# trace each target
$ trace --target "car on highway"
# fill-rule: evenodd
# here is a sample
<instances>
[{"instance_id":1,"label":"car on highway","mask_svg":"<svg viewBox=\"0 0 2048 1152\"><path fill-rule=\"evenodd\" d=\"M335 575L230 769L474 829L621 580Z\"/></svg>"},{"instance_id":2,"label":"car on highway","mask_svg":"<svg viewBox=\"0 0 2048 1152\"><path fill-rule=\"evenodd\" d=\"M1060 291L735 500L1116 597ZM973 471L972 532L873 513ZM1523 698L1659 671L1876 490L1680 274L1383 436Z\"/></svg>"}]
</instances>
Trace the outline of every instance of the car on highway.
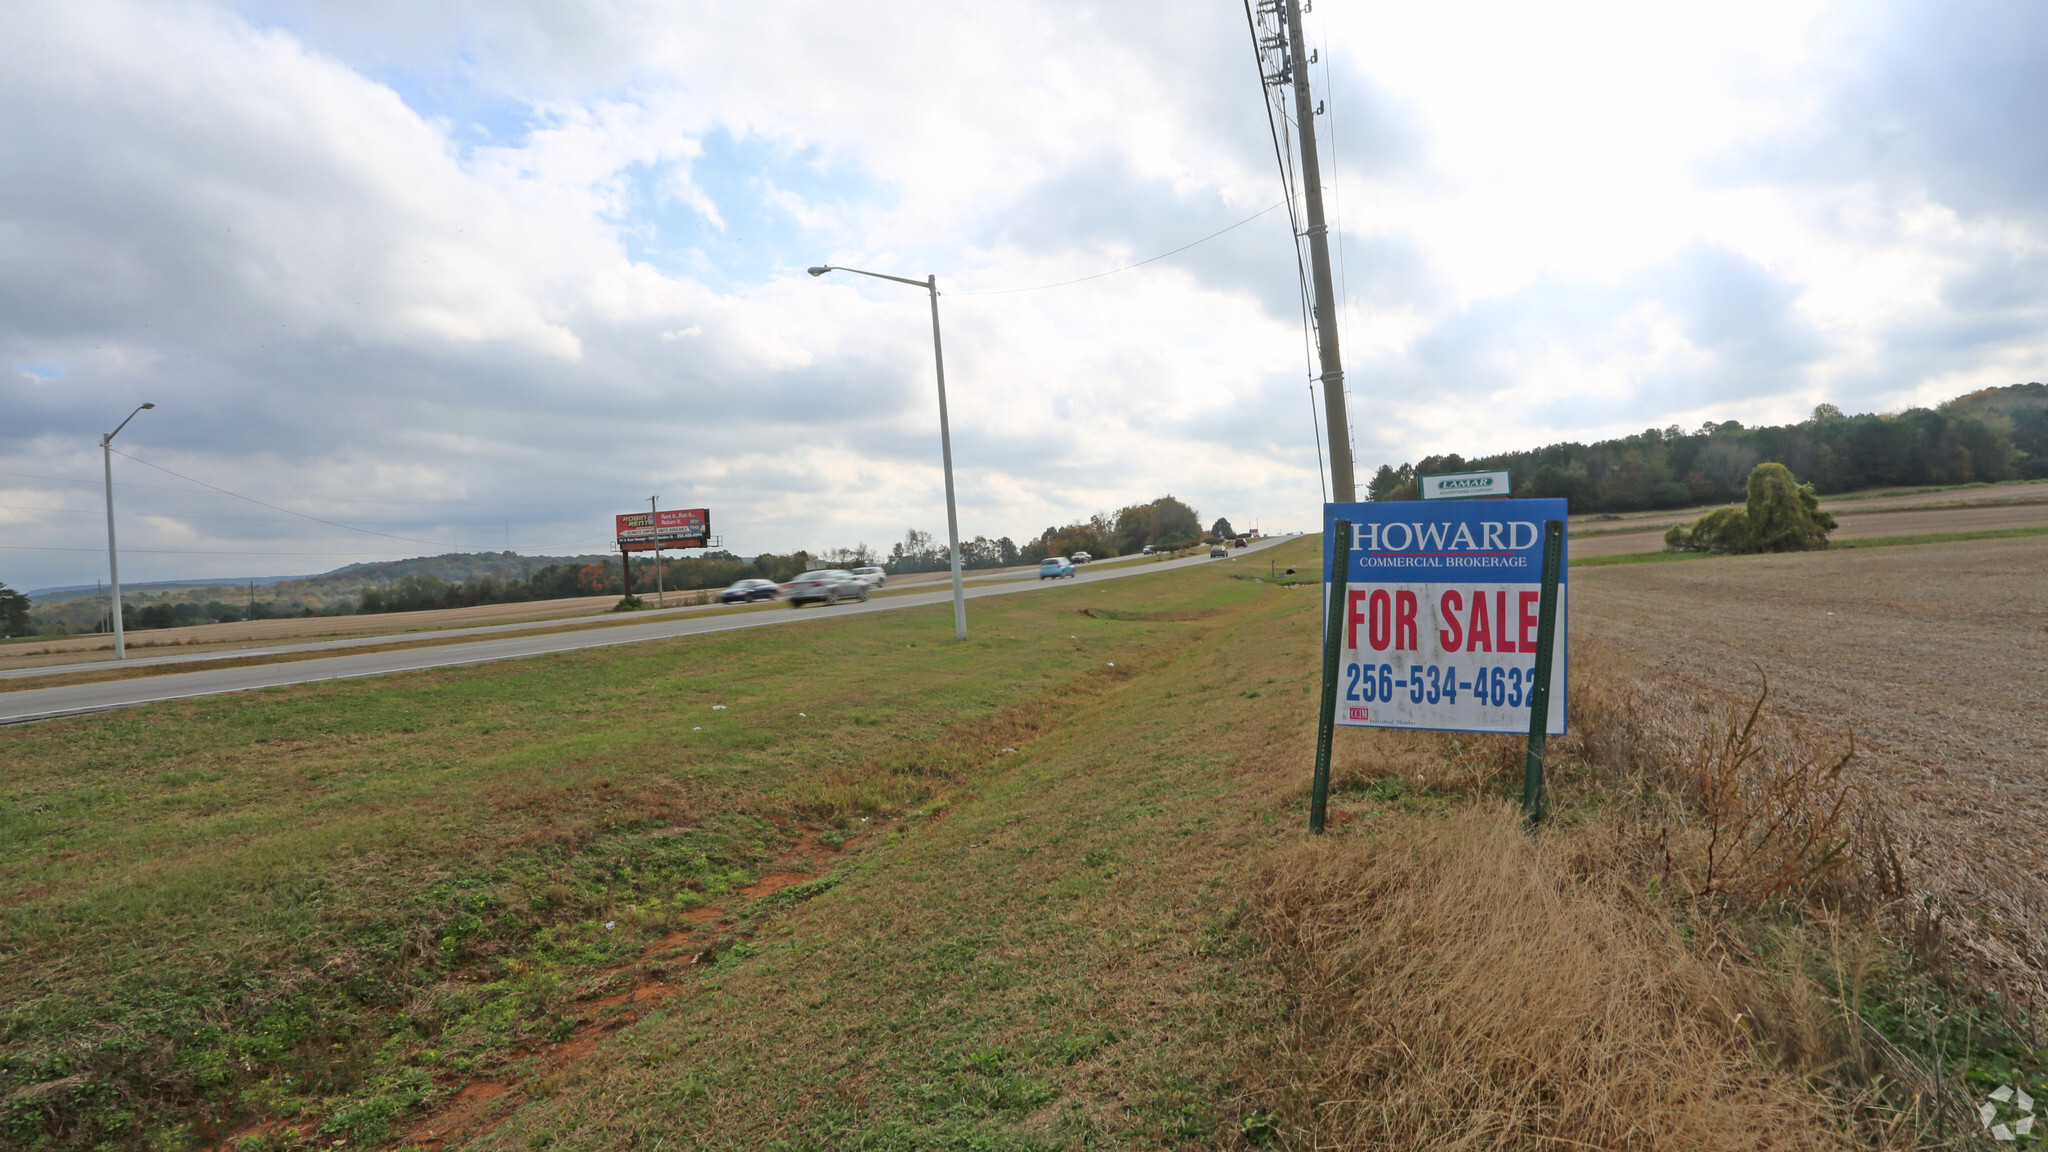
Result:
<instances>
[{"instance_id":1,"label":"car on highway","mask_svg":"<svg viewBox=\"0 0 2048 1152\"><path fill-rule=\"evenodd\" d=\"M792 608L799 608L806 603L820 601L829 605L836 604L845 599L864 601L868 599L871 591L870 585L846 570L833 569L805 572L781 587Z\"/></svg>"},{"instance_id":2,"label":"car on highway","mask_svg":"<svg viewBox=\"0 0 2048 1152\"><path fill-rule=\"evenodd\" d=\"M1211 547L1209 554L1210 558L1222 558L1227 557L1228 553L1227 549L1220 544Z\"/></svg>"},{"instance_id":3,"label":"car on highway","mask_svg":"<svg viewBox=\"0 0 2048 1152\"><path fill-rule=\"evenodd\" d=\"M1154 555L1155 549L1153 545L1148 544L1143 547L1140 555Z\"/></svg>"},{"instance_id":4,"label":"car on highway","mask_svg":"<svg viewBox=\"0 0 2048 1152\"><path fill-rule=\"evenodd\" d=\"M860 579L873 588L879 588L884 586L886 582L886 572L879 566L866 566L851 570L853 576Z\"/></svg>"},{"instance_id":5,"label":"car on highway","mask_svg":"<svg viewBox=\"0 0 2048 1152\"><path fill-rule=\"evenodd\" d=\"M720 592L719 599L720 603L741 603L776 599L780 594L780 586L771 581L763 579L742 579Z\"/></svg>"},{"instance_id":6,"label":"car on highway","mask_svg":"<svg viewBox=\"0 0 2048 1152\"><path fill-rule=\"evenodd\" d=\"M1071 562L1077 565L1089 562L1093 560L1092 554L1085 551L1078 551L1071 556Z\"/></svg>"},{"instance_id":7,"label":"car on highway","mask_svg":"<svg viewBox=\"0 0 2048 1152\"><path fill-rule=\"evenodd\" d=\"M1073 563L1064 557L1049 557L1042 561L1039 572L1039 579L1073 578L1076 574Z\"/></svg>"}]
</instances>

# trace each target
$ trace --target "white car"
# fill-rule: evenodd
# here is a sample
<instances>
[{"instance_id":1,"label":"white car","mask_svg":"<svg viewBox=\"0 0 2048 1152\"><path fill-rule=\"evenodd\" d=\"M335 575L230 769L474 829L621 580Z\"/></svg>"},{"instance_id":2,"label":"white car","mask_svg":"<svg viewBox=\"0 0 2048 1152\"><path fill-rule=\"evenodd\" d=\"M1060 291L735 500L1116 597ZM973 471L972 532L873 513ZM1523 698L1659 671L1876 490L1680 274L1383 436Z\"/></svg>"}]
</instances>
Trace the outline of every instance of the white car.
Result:
<instances>
[{"instance_id":1,"label":"white car","mask_svg":"<svg viewBox=\"0 0 2048 1152\"><path fill-rule=\"evenodd\" d=\"M1074 564L1080 564L1089 562L1093 559L1092 554L1085 551L1077 551L1070 558Z\"/></svg>"},{"instance_id":2,"label":"white car","mask_svg":"<svg viewBox=\"0 0 2048 1152\"><path fill-rule=\"evenodd\" d=\"M791 608L799 608L812 601L820 601L829 605L836 605L843 599L866 601L871 591L870 586L846 570L815 570L802 574L782 587Z\"/></svg>"},{"instance_id":3,"label":"white car","mask_svg":"<svg viewBox=\"0 0 2048 1152\"><path fill-rule=\"evenodd\" d=\"M886 573L881 567L873 566L855 568L851 571L853 576L872 587L877 588L883 587L886 582Z\"/></svg>"}]
</instances>

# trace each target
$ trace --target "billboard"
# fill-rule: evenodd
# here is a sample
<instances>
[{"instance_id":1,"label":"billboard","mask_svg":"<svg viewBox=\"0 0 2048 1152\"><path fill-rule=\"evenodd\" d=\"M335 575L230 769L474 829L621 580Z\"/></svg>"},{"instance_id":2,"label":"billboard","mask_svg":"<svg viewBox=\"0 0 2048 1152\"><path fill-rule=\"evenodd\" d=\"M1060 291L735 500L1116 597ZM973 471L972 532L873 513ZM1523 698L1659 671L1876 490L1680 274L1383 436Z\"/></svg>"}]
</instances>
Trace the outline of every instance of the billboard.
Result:
<instances>
[{"instance_id":1,"label":"billboard","mask_svg":"<svg viewBox=\"0 0 2048 1152\"><path fill-rule=\"evenodd\" d=\"M618 547L623 551L651 551L657 548L703 548L709 540L709 514L707 509L680 509L620 514L615 517Z\"/></svg>"},{"instance_id":2,"label":"billboard","mask_svg":"<svg viewBox=\"0 0 2048 1152\"><path fill-rule=\"evenodd\" d=\"M1567 502L1560 498L1458 503L1378 502L1325 505L1325 578L1344 581L1335 723L1342 725L1528 734L1531 724L1529 697L1534 681L1546 521L1567 519ZM1568 572L1561 563L1546 731L1562 735L1565 724ZM1342 558L1332 555L1337 519L1353 523L1351 552Z\"/></svg>"},{"instance_id":3,"label":"billboard","mask_svg":"<svg viewBox=\"0 0 2048 1152\"><path fill-rule=\"evenodd\" d=\"M1509 473L1504 470L1428 475L1418 477L1421 499L1461 499L1510 496L1511 492Z\"/></svg>"}]
</instances>

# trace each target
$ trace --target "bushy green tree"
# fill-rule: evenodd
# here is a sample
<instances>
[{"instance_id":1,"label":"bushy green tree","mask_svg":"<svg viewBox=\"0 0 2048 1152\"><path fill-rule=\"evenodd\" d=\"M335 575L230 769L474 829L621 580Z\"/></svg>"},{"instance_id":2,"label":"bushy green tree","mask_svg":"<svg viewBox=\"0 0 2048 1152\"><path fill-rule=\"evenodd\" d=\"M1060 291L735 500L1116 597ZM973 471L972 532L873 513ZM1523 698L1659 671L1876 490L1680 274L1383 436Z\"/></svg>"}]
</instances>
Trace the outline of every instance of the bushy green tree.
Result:
<instances>
[{"instance_id":1,"label":"bushy green tree","mask_svg":"<svg viewBox=\"0 0 2048 1152\"><path fill-rule=\"evenodd\" d=\"M1799 484L1789 469L1780 463L1768 462L1754 466L1746 481L1747 501L1744 508L1721 508L1702 517L1691 526L1673 525L1664 537L1667 550L1735 554L1808 550L1827 547L1826 534L1837 526L1833 516L1819 510L1812 484Z\"/></svg>"},{"instance_id":2,"label":"bushy green tree","mask_svg":"<svg viewBox=\"0 0 2048 1152\"><path fill-rule=\"evenodd\" d=\"M0 582L0 636L10 637L27 635L30 630L30 599L24 594Z\"/></svg>"},{"instance_id":3,"label":"bushy green tree","mask_svg":"<svg viewBox=\"0 0 2048 1152\"><path fill-rule=\"evenodd\" d=\"M1234 538L1237 534L1227 518L1219 517L1211 527L1210 532L1211 536L1219 540Z\"/></svg>"},{"instance_id":4,"label":"bushy green tree","mask_svg":"<svg viewBox=\"0 0 2048 1152\"><path fill-rule=\"evenodd\" d=\"M1198 513L1186 503L1167 495L1146 504L1129 506L1120 510L1107 534L1112 535L1117 553L1138 552L1148 545L1158 548L1184 547L1197 543L1202 534Z\"/></svg>"},{"instance_id":5,"label":"bushy green tree","mask_svg":"<svg viewBox=\"0 0 2048 1152\"><path fill-rule=\"evenodd\" d=\"M1783 464L1767 462L1756 466L1748 476L1746 510L1747 528L1755 550L1774 552L1808 550L1827 547L1827 533L1837 526L1833 516L1819 510L1813 484L1800 484Z\"/></svg>"},{"instance_id":6,"label":"bushy green tree","mask_svg":"<svg viewBox=\"0 0 2048 1152\"><path fill-rule=\"evenodd\" d=\"M1664 536L1667 549L1677 551L1741 554L1754 551L1745 510L1725 507L1701 517L1690 529L1683 525L1673 525Z\"/></svg>"}]
</instances>

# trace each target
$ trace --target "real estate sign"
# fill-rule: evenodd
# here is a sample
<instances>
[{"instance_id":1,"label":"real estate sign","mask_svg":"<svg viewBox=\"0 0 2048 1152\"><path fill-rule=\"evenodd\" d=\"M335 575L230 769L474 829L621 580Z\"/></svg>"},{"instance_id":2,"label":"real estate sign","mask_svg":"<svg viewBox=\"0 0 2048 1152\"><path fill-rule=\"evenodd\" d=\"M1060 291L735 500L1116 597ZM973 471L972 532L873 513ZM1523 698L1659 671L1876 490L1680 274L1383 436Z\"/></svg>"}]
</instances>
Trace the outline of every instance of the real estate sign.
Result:
<instances>
[{"instance_id":1,"label":"real estate sign","mask_svg":"<svg viewBox=\"0 0 2048 1152\"><path fill-rule=\"evenodd\" d=\"M1547 520L1565 521L1568 503L1560 498L1471 503L1373 502L1325 505L1325 580L1343 581L1342 609L1335 722L1341 725L1529 734ZM1546 730L1551 736L1564 733L1567 659L1567 584L1561 555ZM1338 519L1352 523L1350 550L1342 558L1333 554Z\"/></svg>"}]
</instances>

